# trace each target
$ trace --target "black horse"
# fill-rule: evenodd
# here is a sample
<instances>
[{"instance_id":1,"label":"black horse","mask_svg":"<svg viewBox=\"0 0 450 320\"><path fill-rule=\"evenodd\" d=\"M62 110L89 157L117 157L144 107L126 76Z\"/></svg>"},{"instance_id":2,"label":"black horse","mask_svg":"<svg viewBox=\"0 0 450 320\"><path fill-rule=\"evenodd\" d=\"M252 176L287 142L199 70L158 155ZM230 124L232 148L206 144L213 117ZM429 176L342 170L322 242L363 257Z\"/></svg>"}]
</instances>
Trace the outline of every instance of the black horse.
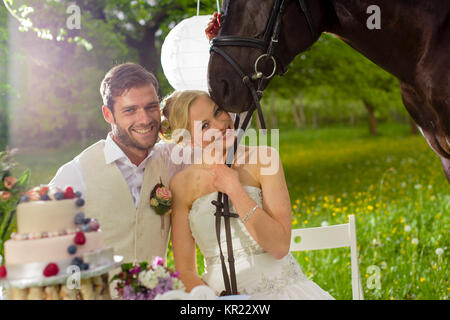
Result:
<instances>
[{"instance_id":1,"label":"black horse","mask_svg":"<svg viewBox=\"0 0 450 320\"><path fill-rule=\"evenodd\" d=\"M304 51L317 40L322 32L333 33L372 61L398 78L401 86L403 102L411 116L416 122L431 148L439 155L448 181L450 182L450 0L227 0L223 0L221 24L217 38L213 39L208 71L209 90L213 99L226 110L232 112L241 112L249 110L255 100L255 92L264 90L270 80L272 73L283 74L288 64L300 53ZM381 25L374 28L367 25L377 12L379 8Z\"/></svg>"}]
</instances>

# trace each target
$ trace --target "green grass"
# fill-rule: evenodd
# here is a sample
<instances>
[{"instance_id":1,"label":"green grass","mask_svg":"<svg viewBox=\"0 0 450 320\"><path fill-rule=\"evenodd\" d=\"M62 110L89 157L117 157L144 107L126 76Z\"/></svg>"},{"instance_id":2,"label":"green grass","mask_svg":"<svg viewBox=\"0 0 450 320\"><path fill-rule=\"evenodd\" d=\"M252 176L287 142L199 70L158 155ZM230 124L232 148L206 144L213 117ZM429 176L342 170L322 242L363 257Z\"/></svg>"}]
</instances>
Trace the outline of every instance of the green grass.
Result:
<instances>
[{"instance_id":1,"label":"green grass","mask_svg":"<svg viewBox=\"0 0 450 320\"><path fill-rule=\"evenodd\" d=\"M293 228L319 227L324 221L330 225L348 222L348 215L353 213L356 217L360 268L365 299L448 299L450 287L448 281L450 190L438 159L421 136L410 136L408 126L384 125L379 128L381 134L375 137L367 135L367 128L333 128L314 131L280 131L280 151L291 196L293 219ZM349 249L333 249L295 254L305 273L312 279L338 299L351 299ZM379 272L381 289L377 289L373 284L374 274L370 266ZM441 257L435 253L439 247L445 250Z\"/></svg>"},{"instance_id":2,"label":"green grass","mask_svg":"<svg viewBox=\"0 0 450 320\"><path fill-rule=\"evenodd\" d=\"M324 221L330 225L348 222L349 213L356 216L360 269L365 299L448 299L450 288L448 281L450 190L438 158L431 150L422 136L410 136L408 126L396 124L379 124L379 136L370 136L366 127L337 127L315 130L279 130L279 148L291 197L293 228L319 227ZM338 299L352 299L349 249L343 248L298 253L294 253L306 275ZM69 145L62 149L45 151L39 150L24 150L16 158L23 166L32 169L31 184L36 185L47 182L52 178L59 166L70 160L82 150L83 146ZM371 268L379 272L380 288L372 285L375 274ZM197 253L199 271L203 272L202 255ZM173 267L173 254L169 249L168 265ZM443 254L437 256L437 248L443 249Z\"/></svg>"}]
</instances>

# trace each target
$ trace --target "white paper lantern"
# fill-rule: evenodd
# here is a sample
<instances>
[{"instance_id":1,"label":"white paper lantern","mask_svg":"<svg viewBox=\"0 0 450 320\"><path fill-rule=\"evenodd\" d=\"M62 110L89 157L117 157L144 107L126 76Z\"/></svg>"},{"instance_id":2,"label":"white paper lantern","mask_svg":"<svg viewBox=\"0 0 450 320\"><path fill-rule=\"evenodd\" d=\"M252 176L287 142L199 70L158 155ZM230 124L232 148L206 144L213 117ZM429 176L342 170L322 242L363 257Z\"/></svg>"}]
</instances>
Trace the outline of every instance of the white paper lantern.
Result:
<instances>
[{"instance_id":1,"label":"white paper lantern","mask_svg":"<svg viewBox=\"0 0 450 320\"><path fill-rule=\"evenodd\" d=\"M207 91L207 68L210 54L209 52L210 44L204 32L212 15L197 15L182 21L173 28L166 37L162 46L161 53L161 62L164 74L172 87L177 90L203 90Z\"/></svg>"}]
</instances>

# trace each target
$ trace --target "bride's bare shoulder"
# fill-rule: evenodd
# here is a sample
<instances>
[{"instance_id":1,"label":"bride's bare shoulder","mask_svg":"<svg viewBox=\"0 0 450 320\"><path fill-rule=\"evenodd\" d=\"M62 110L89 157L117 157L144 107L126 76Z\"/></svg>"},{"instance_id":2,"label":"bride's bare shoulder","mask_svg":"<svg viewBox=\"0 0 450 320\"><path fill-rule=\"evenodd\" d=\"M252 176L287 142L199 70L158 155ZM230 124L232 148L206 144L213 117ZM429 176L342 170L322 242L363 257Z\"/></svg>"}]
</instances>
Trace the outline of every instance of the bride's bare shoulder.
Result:
<instances>
[{"instance_id":1,"label":"bride's bare shoulder","mask_svg":"<svg viewBox=\"0 0 450 320\"><path fill-rule=\"evenodd\" d=\"M170 187L171 189L175 189L181 185L183 185L189 178L193 173L192 172L192 166L190 166L185 169L178 172L173 176L170 182Z\"/></svg>"},{"instance_id":2,"label":"bride's bare shoulder","mask_svg":"<svg viewBox=\"0 0 450 320\"><path fill-rule=\"evenodd\" d=\"M195 191L201 188L202 184L205 183L208 176L206 171L203 167L196 165L190 165L190 166L174 175L170 183L170 189L175 192L182 191L184 195L194 195Z\"/></svg>"}]
</instances>

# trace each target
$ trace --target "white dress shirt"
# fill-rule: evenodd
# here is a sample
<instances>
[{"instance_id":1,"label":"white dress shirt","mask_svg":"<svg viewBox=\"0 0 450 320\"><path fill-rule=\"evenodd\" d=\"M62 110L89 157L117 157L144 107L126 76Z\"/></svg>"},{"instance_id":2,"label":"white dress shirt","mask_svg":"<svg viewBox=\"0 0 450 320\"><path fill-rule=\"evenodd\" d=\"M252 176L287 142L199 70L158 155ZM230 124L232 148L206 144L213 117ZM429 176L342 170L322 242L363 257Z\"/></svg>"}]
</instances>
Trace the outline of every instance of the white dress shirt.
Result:
<instances>
[{"instance_id":1,"label":"white dress shirt","mask_svg":"<svg viewBox=\"0 0 450 320\"><path fill-rule=\"evenodd\" d=\"M112 138L112 134L110 131L105 141L104 152L106 164L115 163L122 174L129 188L136 207L138 206L142 183L144 175L144 170L149 159L152 158L156 159L157 157L162 156L166 163L170 179L178 172L188 166L187 164L177 164L172 161L170 157L172 150L178 146L173 143L168 143L161 141L155 144L150 150L146 158L137 166L133 164L123 151L115 142ZM67 186L71 186L74 191L80 191L83 195L86 189L85 185L79 155L71 161L60 167L55 176L49 184L49 187L54 187L63 189Z\"/></svg>"}]
</instances>

